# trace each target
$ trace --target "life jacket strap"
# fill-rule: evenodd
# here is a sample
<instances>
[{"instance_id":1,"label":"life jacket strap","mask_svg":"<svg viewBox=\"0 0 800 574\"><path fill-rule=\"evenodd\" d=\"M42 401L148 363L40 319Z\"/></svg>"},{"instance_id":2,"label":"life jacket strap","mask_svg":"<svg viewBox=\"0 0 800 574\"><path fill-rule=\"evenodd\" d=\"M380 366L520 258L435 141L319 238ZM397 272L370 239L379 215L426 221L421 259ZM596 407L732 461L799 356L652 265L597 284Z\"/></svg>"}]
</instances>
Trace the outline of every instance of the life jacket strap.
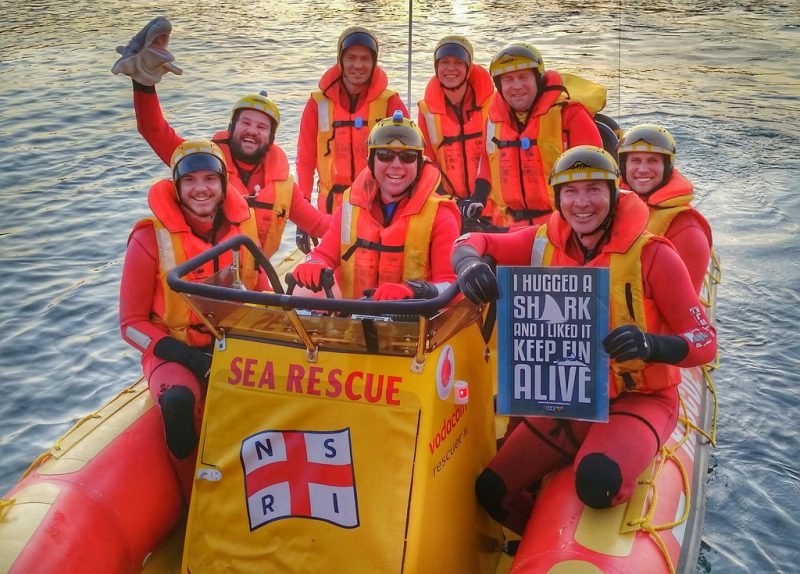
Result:
<instances>
[{"instance_id":1,"label":"life jacket strap","mask_svg":"<svg viewBox=\"0 0 800 574\"><path fill-rule=\"evenodd\" d=\"M404 251L404 245L389 246L359 238L355 242L341 257L341 259L347 261L355 252L359 248L363 248L380 252L395 253L400 253Z\"/></svg>"}]
</instances>

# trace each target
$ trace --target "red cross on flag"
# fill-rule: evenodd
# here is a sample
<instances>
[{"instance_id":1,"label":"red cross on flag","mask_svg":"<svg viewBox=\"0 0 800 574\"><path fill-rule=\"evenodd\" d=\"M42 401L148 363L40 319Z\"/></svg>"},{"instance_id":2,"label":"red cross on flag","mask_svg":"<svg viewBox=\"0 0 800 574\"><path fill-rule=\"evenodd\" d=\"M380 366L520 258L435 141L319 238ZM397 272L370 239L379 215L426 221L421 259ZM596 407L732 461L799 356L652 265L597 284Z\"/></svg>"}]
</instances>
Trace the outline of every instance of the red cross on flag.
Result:
<instances>
[{"instance_id":1,"label":"red cross on flag","mask_svg":"<svg viewBox=\"0 0 800 574\"><path fill-rule=\"evenodd\" d=\"M349 428L335 431L262 431L242 441L241 459L245 475L245 486L251 531L277 519L299 517L319 519L347 528L352 528L359 525Z\"/></svg>"}]
</instances>

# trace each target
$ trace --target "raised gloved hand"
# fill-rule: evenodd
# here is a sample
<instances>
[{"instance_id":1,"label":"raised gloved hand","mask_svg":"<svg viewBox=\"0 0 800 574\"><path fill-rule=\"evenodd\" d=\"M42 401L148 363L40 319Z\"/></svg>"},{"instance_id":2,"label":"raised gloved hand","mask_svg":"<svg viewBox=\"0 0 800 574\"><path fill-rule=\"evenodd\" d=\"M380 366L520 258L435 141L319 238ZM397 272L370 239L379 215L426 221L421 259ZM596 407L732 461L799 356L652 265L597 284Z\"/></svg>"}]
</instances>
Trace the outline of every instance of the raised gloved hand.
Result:
<instances>
[{"instance_id":1,"label":"raised gloved hand","mask_svg":"<svg viewBox=\"0 0 800 574\"><path fill-rule=\"evenodd\" d=\"M170 72L179 75L183 73L181 69L173 63L175 57L167 50L171 29L170 21L163 17L157 17L149 22L145 27L134 36L126 46L118 46L116 50L122 57L116 61L111 70L115 74L122 74L127 75L140 84L150 86L157 84L165 73Z\"/></svg>"},{"instance_id":2,"label":"raised gloved hand","mask_svg":"<svg viewBox=\"0 0 800 574\"><path fill-rule=\"evenodd\" d=\"M199 381L207 381L210 371L212 359L212 354L200 348L193 347L174 338L168 336L159 340L153 348L153 354L157 357L166 361L171 361L181 364L189 369L196 376Z\"/></svg>"},{"instance_id":3,"label":"raised gloved hand","mask_svg":"<svg viewBox=\"0 0 800 574\"><path fill-rule=\"evenodd\" d=\"M653 347L650 335L642 331L636 325L627 325L617 328L610 332L603 340L603 345L610 358L619 362L639 359L648 362L652 357L652 351Z\"/></svg>"},{"instance_id":4,"label":"raised gloved hand","mask_svg":"<svg viewBox=\"0 0 800 574\"><path fill-rule=\"evenodd\" d=\"M480 216L484 207L484 203L472 198L462 198L457 200L457 205L462 217L462 220L466 220L476 218Z\"/></svg>"},{"instance_id":5,"label":"raised gloved hand","mask_svg":"<svg viewBox=\"0 0 800 574\"><path fill-rule=\"evenodd\" d=\"M292 274L297 283L301 286L310 289L315 292L322 290L322 274L325 269L330 269L327 265L319 261L311 260L300 264L295 268Z\"/></svg>"},{"instance_id":6,"label":"raised gloved hand","mask_svg":"<svg viewBox=\"0 0 800 574\"><path fill-rule=\"evenodd\" d=\"M311 250L311 239L309 234L297 227L296 236L296 245L304 254L308 254Z\"/></svg>"},{"instance_id":7,"label":"raised gloved hand","mask_svg":"<svg viewBox=\"0 0 800 574\"><path fill-rule=\"evenodd\" d=\"M490 266L476 258L471 262L462 266L458 273L457 280L462 293L473 302L477 304L486 303L495 300L499 297L499 292L497 280Z\"/></svg>"}]
</instances>

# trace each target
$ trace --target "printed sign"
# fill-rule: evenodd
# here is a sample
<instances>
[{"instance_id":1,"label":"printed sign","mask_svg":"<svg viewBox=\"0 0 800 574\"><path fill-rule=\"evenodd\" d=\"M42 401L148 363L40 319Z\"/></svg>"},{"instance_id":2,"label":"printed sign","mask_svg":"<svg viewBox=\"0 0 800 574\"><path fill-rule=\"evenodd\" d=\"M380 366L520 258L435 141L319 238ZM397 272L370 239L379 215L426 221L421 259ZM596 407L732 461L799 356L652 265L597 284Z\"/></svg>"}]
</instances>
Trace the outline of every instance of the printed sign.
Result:
<instances>
[{"instance_id":1,"label":"printed sign","mask_svg":"<svg viewBox=\"0 0 800 574\"><path fill-rule=\"evenodd\" d=\"M266 430L246 438L241 445L241 460L244 472L248 512L251 531L275 520L292 517L302 517L323 520L347 528L358 527L359 521L349 429L326 432L290 431Z\"/></svg>"},{"instance_id":2,"label":"printed sign","mask_svg":"<svg viewBox=\"0 0 800 574\"><path fill-rule=\"evenodd\" d=\"M501 296L498 307L498 414L555 417L594 421L608 421L608 358L601 344L608 332L609 278L608 268L536 267L501 267L497 268Z\"/></svg>"}]
</instances>

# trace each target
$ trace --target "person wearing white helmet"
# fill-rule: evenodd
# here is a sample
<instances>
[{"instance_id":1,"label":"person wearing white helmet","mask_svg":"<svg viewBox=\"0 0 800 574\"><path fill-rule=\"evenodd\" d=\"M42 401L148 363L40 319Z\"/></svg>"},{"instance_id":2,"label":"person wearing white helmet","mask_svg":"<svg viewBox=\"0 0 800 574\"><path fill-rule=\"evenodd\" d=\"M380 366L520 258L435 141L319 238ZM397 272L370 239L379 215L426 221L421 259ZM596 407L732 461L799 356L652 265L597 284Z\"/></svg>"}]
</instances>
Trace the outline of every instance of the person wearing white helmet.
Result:
<instances>
[{"instance_id":1,"label":"person wearing white helmet","mask_svg":"<svg viewBox=\"0 0 800 574\"><path fill-rule=\"evenodd\" d=\"M142 367L163 419L167 444L187 498L189 494L203 407L204 391L210 366L213 337L179 294L175 293L167 284L167 273L175 266L235 235L244 234L257 242L256 222L241 194L229 192L226 161L221 149L210 140L188 139L175 148L170 164L173 177L159 181L150 188L148 200L153 215L138 222L129 236L121 280L119 321L123 339L142 353ZM242 258L242 280L247 289L267 289L266 277L256 272L254 260L245 249ZM213 274L215 270L231 264L233 255L229 252L189 276L190 281L199 282Z\"/></svg>"},{"instance_id":2,"label":"person wearing white helmet","mask_svg":"<svg viewBox=\"0 0 800 574\"><path fill-rule=\"evenodd\" d=\"M696 291L700 293L711 255L712 241L711 229L706 219L691 204L694 195L692 183L681 174L675 166L676 145L673 136L663 127L653 124L640 124L627 131L620 140L617 148L623 188L632 190L648 205L650 214L647 229L652 233L663 236L671 241L686 265Z\"/></svg>"},{"instance_id":3,"label":"person wearing white helmet","mask_svg":"<svg viewBox=\"0 0 800 574\"><path fill-rule=\"evenodd\" d=\"M376 35L362 26L353 26L344 30L337 41L337 62L324 73L318 84L319 89L311 94L302 115L297 146L296 170L300 189L307 200L311 202L315 172L317 176L317 208L324 213L333 213L342 200L342 194L367 164L367 139L372 127L398 109L407 117L408 112L397 92L388 88L388 77L378 64L379 46Z\"/></svg>"},{"instance_id":4,"label":"person wearing white helmet","mask_svg":"<svg viewBox=\"0 0 800 574\"><path fill-rule=\"evenodd\" d=\"M491 182L491 194L483 214L497 227L517 227L545 221L553 209L552 189L548 184L547 177L556 159L564 150L580 145L602 146L602 137L593 119L583 104L571 100L560 74L554 70L546 70L542 56L536 48L526 43L512 43L502 48L492 59L489 70L497 88L497 92L489 108L485 129L486 144L479 177Z\"/></svg>"},{"instance_id":5,"label":"person wearing white helmet","mask_svg":"<svg viewBox=\"0 0 800 574\"><path fill-rule=\"evenodd\" d=\"M368 164L344 194L342 204L335 213L331 228L320 243L294 271L294 277L301 286L319 291L323 270L334 269L338 287L345 298L361 298L367 291L375 301L410 298L433 298L451 284L455 277L449 262L449 249L459 232L460 219L455 202L442 193L440 171L423 155L424 145L422 133L413 121L406 119L398 109L394 115L381 121L370 131Z\"/></svg>"},{"instance_id":6,"label":"person wearing white helmet","mask_svg":"<svg viewBox=\"0 0 800 574\"><path fill-rule=\"evenodd\" d=\"M228 187L247 198L248 204L255 210L261 249L269 257L278 250L287 221L292 221L303 234L299 241L300 247L308 251L308 236L321 237L330 225L330 217L319 212L305 201L291 174L287 157L279 145L273 142L280 123L280 112L274 101L263 91L242 96L234 103L227 129L216 133L212 138L225 155L228 171ZM169 164L173 151L185 139L177 134L164 117L155 88L162 75L143 75L127 67L114 65L113 72L131 75L133 82L134 108L139 132L165 164ZM157 19L145 27L129 44L130 58L136 58L135 49L143 49L135 39L153 26ZM160 52L166 52L167 41L162 39Z\"/></svg>"},{"instance_id":7,"label":"person wearing white helmet","mask_svg":"<svg viewBox=\"0 0 800 574\"><path fill-rule=\"evenodd\" d=\"M703 365L716 355L716 333L699 304L686 268L669 241L646 232L648 209L633 193L619 191L619 171L613 156L596 146L578 146L563 153L555 162L548 182L554 187L555 210L545 223L507 234L474 233L461 237L452 250L452 261L463 294L478 304L498 298L498 284L490 266L481 259L489 255L500 265L578 267L610 267L610 332L602 344L609 357L609 422L602 423L528 416L511 426L500 450L476 481L476 495L492 517L522 535L533 503L532 487L547 473L570 463L574 471L576 496L590 508L606 508L629 500L639 477L675 428L679 407L677 387L681 380L678 368Z\"/></svg>"},{"instance_id":8,"label":"person wearing white helmet","mask_svg":"<svg viewBox=\"0 0 800 574\"><path fill-rule=\"evenodd\" d=\"M474 61L473 46L464 36L446 35L438 41L434 50L434 75L427 84L424 98L418 102L419 114L419 125L424 135L426 144L425 154L441 169L445 191L457 200L463 218L477 217L488 199L489 185L485 180L476 180L481 156L485 145L483 116L494 92L494 86L488 72Z\"/></svg>"}]
</instances>

